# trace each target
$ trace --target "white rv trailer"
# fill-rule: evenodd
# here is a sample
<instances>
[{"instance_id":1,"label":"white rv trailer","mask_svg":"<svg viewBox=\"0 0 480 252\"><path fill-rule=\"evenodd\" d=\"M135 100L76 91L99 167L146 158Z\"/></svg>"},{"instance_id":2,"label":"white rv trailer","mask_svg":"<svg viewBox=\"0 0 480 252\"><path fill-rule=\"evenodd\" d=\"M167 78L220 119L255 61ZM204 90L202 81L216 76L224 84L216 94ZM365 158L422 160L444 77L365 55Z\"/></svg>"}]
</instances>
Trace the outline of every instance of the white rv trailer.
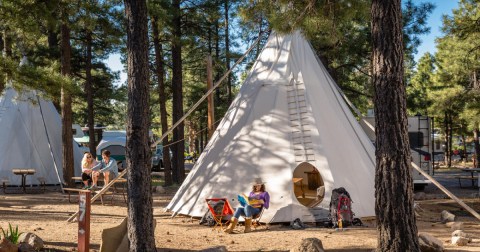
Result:
<instances>
[{"instance_id":1,"label":"white rv trailer","mask_svg":"<svg viewBox=\"0 0 480 252\"><path fill-rule=\"evenodd\" d=\"M424 171L432 176L433 170L431 159L432 144L431 133L431 118L427 116L417 115L417 116L408 116L408 131L411 153L412 161L424 170ZM363 118L364 121L360 121L361 126L365 131L372 142L375 142L375 134L366 123L366 122L374 127L375 123L375 118L370 112L369 115ZM431 182L422 175L416 170L412 168L412 175L415 188L422 189Z\"/></svg>"}]
</instances>

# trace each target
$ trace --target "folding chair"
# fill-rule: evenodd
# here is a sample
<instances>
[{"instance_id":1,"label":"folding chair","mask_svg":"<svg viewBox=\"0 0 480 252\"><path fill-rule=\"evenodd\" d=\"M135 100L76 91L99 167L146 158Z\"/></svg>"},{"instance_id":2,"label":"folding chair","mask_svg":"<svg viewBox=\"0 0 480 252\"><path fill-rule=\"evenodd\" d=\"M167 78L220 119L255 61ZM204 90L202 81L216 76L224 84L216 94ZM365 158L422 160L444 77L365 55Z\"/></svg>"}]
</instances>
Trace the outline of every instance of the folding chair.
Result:
<instances>
[{"instance_id":1,"label":"folding chair","mask_svg":"<svg viewBox=\"0 0 480 252\"><path fill-rule=\"evenodd\" d=\"M210 212L212 215L215 222L215 224L212 229L213 231L217 228L219 228L220 229L216 231L222 231L224 226L223 227L222 219L230 215L233 215L233 210L230 205L227 198L209 198L211 199L206 199L206 202ZM224 224L226 225L228 222Z\"/></svg>"},{"instance_id":2,"label":"folding chair","mask_svg":"<svg viewBox=\"0 0 480 252\"><path fill-rule=\"evenodd\" d=\"M262 207L259 213L255 215L252 216L252 226L256 231L257 227L260 227L265 226L265 227L268 231L268 226L261 224L260 222L264 209L263 207Z\"/></svg>"}]
</instances>

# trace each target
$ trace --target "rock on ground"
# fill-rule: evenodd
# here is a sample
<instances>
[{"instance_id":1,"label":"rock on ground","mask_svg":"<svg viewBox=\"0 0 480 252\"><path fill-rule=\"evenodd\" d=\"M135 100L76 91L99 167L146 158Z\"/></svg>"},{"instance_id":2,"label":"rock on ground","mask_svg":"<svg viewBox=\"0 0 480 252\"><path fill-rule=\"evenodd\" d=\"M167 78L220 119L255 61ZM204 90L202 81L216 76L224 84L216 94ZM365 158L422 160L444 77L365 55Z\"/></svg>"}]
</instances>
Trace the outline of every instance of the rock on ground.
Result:
<instances>
[{"instance_id":1,"label":"rock on ground","mask_svg":"<svg viewBox=\"0 0 480 252\"><path fill-rule=\"evenodd\" d=\"M294 252L324 252L323 244L322 243L320 239L316 238L304 238L297 247L289 251Z\"/></svg>"},{"instance_id":2,"label":"rock on ground","mask_svg":"<svg viewBox=\"0 0 480 252\"><path fill-rule=\"evenodd\" d=\"M455 221L455 215L445 210L444 209L441 213L441 219L442 223L453 222Z\"/></svg>"},{"instance_id":3,"label":"rock on ground","mask_svg":"<svg viewBox=\"0 0 480 252\"><path fill-rule=\"evenodd\" d=\"M462 222L453 222L451 225L451 231L459 230L463 230L464 228L464 223Z\"/></svg>"},{"instance_id":4,"label":"rock on ground","mask_svg":"<svg viewBox=\"0 0 480 252\"><path fill-rule=\"evenodd\" d=\"M469 239L464 237L457 236L453 236L451 241L453 245L462 246L466 246L468 243Z\"/></svg>"},{"instance_id":5,"label":"rock on ground","mask_svg":"<svg viewBox=\"0 0 480 252\"><path fill-rule=\"evenodd\" d=\"M23 242L18 245L18 251L21 252L33 252L37 251L29 244Z\"/></svg>"},{"instance_id":6,"label":"rock on ground","mask_svg":"<svg viewBox=\"0 0 480 252\"><path fill-rule=\"evenodd\" d=\"M27 243L33 247L35 251L36 250L41 250L44 246L44 241L39 237L35 234L27 232L28 233L22 233L19 237L18 243Z\"/></svg>"},{"instance_id":7,"label":"rock on ground","mask_svg":"<svg viewBox=\"0 0 480 252\"><path fill-rule=\"evenodd\" d=\"M443 243L438 239L427 233L419 233L419 237L420 249L423 252L440 252L444 251Z\"/></svg>"}]
</instances>

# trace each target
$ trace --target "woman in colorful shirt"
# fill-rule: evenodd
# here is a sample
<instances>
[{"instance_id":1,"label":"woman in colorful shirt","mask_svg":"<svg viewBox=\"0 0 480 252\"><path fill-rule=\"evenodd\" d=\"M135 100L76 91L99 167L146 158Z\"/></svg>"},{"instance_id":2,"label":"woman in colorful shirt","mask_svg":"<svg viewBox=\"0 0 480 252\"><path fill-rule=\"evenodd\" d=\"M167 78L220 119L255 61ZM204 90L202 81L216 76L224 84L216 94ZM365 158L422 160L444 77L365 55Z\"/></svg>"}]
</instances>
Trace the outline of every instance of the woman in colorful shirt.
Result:
<instances>
[{"instance_id":1,"label":"woman in colorful shirt","mask_svg":"<svg viewBox=\"0 0 480 252\"><path fill-rule=\"evenodd\" d=\"M261 178L256 178L253 183L252 190L249 195L248 198L249 201L255 202L251 204L245 204L237 208L233 216L229 225L225 231L227 233L232 233L234 229L238 222L239 216L244 216L245 220L245 228L244 233L251 232L252 217L260 213L263 208L268 209L269 207L270 196L265 190L265 182L263 182Z\"/></svg>"}]
</instances>

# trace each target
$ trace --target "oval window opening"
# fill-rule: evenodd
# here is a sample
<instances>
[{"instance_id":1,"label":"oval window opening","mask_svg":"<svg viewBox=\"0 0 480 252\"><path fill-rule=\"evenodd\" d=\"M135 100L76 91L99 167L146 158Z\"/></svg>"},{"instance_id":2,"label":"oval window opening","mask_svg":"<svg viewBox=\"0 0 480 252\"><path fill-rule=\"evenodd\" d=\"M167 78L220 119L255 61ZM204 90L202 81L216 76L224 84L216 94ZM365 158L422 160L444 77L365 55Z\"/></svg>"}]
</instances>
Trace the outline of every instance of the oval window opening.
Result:
<instances>
[{"instance_id":1,"label":"oval window opening","mask_svg":"<svg viewBox=\"0 0 480 252\"><path fill-rule=\"evenodd\" d=\"M324 182L318 170L314 166L309 163L300 163L295 169L293 173L293 185L294 193L298 201L303 205L310 208L314 207L321 203L323 200L325 192Z\"/></svg>"}]
</instances>

